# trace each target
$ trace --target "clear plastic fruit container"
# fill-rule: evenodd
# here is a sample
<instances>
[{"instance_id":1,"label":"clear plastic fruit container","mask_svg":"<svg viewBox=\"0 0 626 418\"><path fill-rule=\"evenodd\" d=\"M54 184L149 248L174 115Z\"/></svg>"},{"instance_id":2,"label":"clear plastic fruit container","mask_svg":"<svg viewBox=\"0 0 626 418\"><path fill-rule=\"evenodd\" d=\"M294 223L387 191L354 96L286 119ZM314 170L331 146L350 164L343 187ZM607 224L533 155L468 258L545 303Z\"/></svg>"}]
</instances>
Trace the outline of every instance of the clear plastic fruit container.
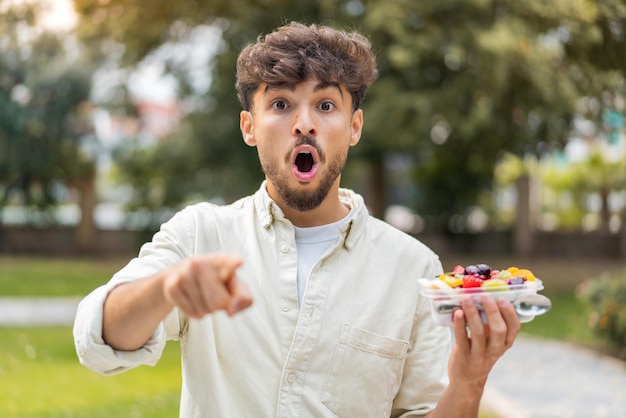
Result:
<instances>
[{"instance_id":1,"label":"clear plastic fruit container","mask_svg":"<svg viewBox=\"0 0 626 418\"><path fill-rule=\"evenodd\" d=\"M542 279L537 278L533 281L528 281L518 285L507 285L484 288L480 287L472 288L453 288L441 286L435 289L438 279L419 279L420 289L420 294L426 297L429 301L432 318L437 325L452 326L453 312L461 307L461 301L464 296L472 296L478 308L483 322L487 323L486 315L482 309L480 297L484 293L491 295L496 299L505 298L513 303L521 323L531 322L536 316L547 312L551 306L550 300L542 295L538 295L539 291L543 289Z\"/></svg>"}]
</instances>

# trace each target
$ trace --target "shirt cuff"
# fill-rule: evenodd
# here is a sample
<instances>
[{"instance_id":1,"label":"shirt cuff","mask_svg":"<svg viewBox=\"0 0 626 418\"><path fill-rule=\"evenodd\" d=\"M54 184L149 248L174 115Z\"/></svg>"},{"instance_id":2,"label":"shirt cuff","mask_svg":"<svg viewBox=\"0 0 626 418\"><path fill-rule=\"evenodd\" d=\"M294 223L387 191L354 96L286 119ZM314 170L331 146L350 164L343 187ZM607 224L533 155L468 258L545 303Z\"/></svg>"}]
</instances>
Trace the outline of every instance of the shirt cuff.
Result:
<instances>
[{"instance_id":1,"label":"shirt cuff","mask_svg":"<svg viewBox=\"0 0 626 418\"><path fill-rule=\"evenodd\" d=\"M117 282L104 285L96 289L84 298L79 304L75 318L73 332L76 351L81 364L103 375L108 375L120 373L140 365L147 365L154 366L161 356L166 342L166 333L162 322L143 347L133 351L126 351L116 350L106 344L102 336L103 310L104 302L110 291L121 283Z\"/></svg>"}]
</instances>

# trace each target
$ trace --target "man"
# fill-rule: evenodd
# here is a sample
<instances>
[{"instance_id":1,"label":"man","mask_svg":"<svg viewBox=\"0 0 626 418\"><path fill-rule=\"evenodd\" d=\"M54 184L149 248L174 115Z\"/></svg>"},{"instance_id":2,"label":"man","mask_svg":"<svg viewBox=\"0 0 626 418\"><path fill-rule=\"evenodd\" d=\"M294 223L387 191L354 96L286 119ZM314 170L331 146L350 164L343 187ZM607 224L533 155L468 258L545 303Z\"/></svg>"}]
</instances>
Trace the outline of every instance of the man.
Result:
<instances>
[{"instance_id":1,"label":"man","mask_svg":"<svg viewBox=\"0 0 626 418\"><path fill-rule=\"evenodd\" d=\"M81 363L104 374L116 373L141 364L155 365L167 339L179 339L183 360L181 417L387 417L391 416L476 417L487 376L497 359L510 347L521 326L510 302L482 298L489 326L485 326L470 298L454 315L454 349L449 328L433 325L427 303L418 293L417 278L434 276L443 270L437 256L417 240L368 215L362 197L338 186L349 148L359 143L363 122L361 103L368 87L378 76L369 41L357 33L347 33L326 27L290 23L243 49L237 63L237 91L243 107L239 124L245 144L256 147L266 179L255 194L226 207L199 203L177 213L110 282L88 295L79 307L73 334Z\"/></svg>"}]
</instances>

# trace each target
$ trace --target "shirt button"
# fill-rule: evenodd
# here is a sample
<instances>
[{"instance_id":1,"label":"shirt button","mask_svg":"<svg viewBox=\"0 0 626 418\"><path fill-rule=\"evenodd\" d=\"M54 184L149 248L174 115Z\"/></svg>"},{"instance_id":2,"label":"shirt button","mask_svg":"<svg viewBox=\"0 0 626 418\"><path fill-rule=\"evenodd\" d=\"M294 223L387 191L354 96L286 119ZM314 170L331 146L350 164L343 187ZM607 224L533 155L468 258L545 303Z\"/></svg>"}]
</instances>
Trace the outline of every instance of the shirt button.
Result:
<instances>
[{"instance_id":1,"label":"shirt button","mask_svg":"<svg viewBox=\"0 0 626 418\"><path fill-rule=\"evenodd\" d=\"M289 247L286 245L282 245L280 249L281 252L283 253L287 253L289 251Z\"/></svg>"},{"instance_id":2,"label":"shirt button","mask_svg":"<svg viewBox=\"0 0 626 418\"><path fill-rule=\"evenodd\" d=\"M286 312L290 310L290 305L287 303L283 303L281 306L281 310L284 312Z\"/></svg>"},{"instance_id":3,"label":"shirt button","mask_svg":"<svg viewBox=\"0 0 626 418\"><path fill-rule=\"evenodd\" d=\"M294 383L296 379L296 378L295 374L292 373L287 376L287 382L290 384Z\"/></svg>"}]
</instances>

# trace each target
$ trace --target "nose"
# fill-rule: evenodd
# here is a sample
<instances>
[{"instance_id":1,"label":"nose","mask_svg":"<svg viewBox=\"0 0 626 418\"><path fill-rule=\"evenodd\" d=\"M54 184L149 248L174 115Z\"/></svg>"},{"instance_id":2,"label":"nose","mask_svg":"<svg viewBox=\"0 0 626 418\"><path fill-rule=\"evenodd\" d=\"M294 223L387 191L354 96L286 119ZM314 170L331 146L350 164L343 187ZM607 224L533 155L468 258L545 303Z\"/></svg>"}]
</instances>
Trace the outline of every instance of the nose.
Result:
<instances>
[{"instance_id":1,"label":"nose","mask_svg":"<svg viewBox=\"0 0 626 418\"><path fill-rule=\"evenodd\" d=\"M295 120L292 132L294 136L311 136L316 135L315 122L310 110L306 109L301 109L295 113Z\"/></svg>"}]
</instances>

